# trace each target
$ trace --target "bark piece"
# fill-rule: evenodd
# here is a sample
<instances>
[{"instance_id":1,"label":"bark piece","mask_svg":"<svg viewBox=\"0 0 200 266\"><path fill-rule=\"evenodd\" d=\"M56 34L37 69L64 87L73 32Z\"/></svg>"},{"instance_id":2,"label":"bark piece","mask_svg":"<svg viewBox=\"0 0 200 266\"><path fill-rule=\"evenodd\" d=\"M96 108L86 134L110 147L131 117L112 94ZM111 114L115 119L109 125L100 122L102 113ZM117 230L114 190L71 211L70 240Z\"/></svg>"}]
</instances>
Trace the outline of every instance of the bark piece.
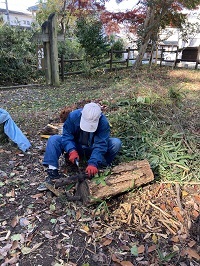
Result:
<instances>
[{"instance_id":1,"label":"bark piece","mask_svg":"<svg viewBox=\"0 0 200 266\"><path fill-rule=\"evenodd\" d=\"M150 163L146 160L143 160L139 161L132 161L128 163L123 163L113 168L111 173L105 180L106 185L102 184L95 184L97 183L91 181L89 185L90 189L91 199L91 201L94 201L94 198L103 199L109 198L134 188L148 183L154 180L154 176L149 164Z\"/></svg>"}]
</instances>

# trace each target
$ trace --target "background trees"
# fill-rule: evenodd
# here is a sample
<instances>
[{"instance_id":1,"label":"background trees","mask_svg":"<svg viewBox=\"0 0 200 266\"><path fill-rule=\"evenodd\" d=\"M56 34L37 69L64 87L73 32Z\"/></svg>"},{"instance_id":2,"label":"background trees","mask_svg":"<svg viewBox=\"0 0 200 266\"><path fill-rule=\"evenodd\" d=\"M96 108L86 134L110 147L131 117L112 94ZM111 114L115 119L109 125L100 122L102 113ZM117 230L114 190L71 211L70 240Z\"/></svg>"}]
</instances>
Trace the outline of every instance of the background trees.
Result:
<instances>
[{"instance_id":1,"label":"background trees","mask_svg":"<svg viewBox=\"0 0 200 266\"><path fill-rule=\"evenodd\" d=\"M77 59L85 59L89 67L98 63L111 46L121 49L122 45L119 40L112 38L120 29L119 25L123 25L126 29L126 31L135 34L139 51L134 67L138 68L141 64L144 54L148 47L156 47L159 37L160 31L168 26L172 26L177 27L182 30L182 35L186 40L189 33L199 32L199 25L194 25L187 23L183 10L188 9L193 9L200 5L200 0L140 0L133 9L125 12L108 12L105 8L105 3L94 0L48 0L46 1L40 0L39 7L36 17L37 21L40 26L47 20L49 15L53 12L57 12L59 31L65 35L65 41L59 44L59 54L64 53L66 58L73 57ZM35 30L27 32L17 28L10 28L2 24L0 27L1 34L0 53L0 70L2 78L2 82L25 82L29 79L36 76L36 43L31 42L31 38Z\"/></svg>"},{"instance_id":2,"label":"background trees","mask_svg":"<svg viewBox=\"0 0 200 266\"><path fill-rule=\"evenodd\" d=\"M86 18L82 17L77 20L76 29L75 34L78 39L79 42L84 49L85 51L85 55L86 61L94 61L97 63L102 59L103 55L105 55L109 48L108 40L103 31L102 25L101 21L91 16Z\"/></svg>"},{"instance_id":3,"label":"background trees","mask_svg":"<svg viewBox=\"0 0 200 266\"><path fill-rule=\"evenodd\" d=\"M23 30L18 27L12 27L5 25L0 25L0 71L1 79L0 84L4 85L5 84L14 84L16 83L25 84L33 78L35 78L37 74L36 69L37 68L36 63L36 59L34 55L35 53L35 45L31 42L32 32L27 30Z\"/></svg>"}]
</instances>

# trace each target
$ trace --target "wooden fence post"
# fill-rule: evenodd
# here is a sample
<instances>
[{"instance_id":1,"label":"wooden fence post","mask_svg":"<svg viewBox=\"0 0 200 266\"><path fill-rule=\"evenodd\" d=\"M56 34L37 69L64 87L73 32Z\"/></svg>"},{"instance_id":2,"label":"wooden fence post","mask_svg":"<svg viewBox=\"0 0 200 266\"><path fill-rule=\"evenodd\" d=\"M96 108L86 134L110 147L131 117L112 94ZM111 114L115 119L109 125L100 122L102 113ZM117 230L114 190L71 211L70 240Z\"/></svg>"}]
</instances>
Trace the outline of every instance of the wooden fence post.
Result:
<instances>
[{"instance_id":1,"label":"wooden fence post","mask_svg":"<svg viewBox=\"0 0 200 266\"><path fill-rule=\"evenodd\" d=\"M60 85L59 76L58 57L57 36L56 17L55 13L53 13L48 17L49 33L50 49L51 67L51 72L52 84L56 86L58 86Z\"/></svg>"},{"instance_id":2,"label":"wooden fence post","mask_svg":"<svg viewBox=\"0 0 200 266\"><path fill-rule=\"evenodd\" d=\"M127 50L126 48L127 54L127 69L129 65L130 53L130 48L129 46Z\"/></svg>"},{"instance_id":3,"label":"wooden fence post","mask_svg":"<svg viewBox=\"0 0 200 266\"><path fill-rule=\"evenodd\" d=\"M173 68L175 68L177 64L177 61L179 48L177 45L177 49L175 59L173 66Z\"/></svg>"},{"instance_id":4,"label":"wooden fence post","mask_svg":"<svg viewBox=\"0 0 200 266\"><path fill-rule=\"evenodd\" d=\"M63 83L64 80L64 56L62 53L61 58L61 79Z\"/></svg>"},{"instance_id":5,"label":"wooden fence post","mask_svg":"<svg viewBox=\"0 0 200 266\"><path fill-rule=\"evenodd\" d=\"M200 59L200 45L199 45L197 53L196 64L195 65L195 69L198 69L198 65L200 62L199 63Z\"/></svg>"},{"instance_id":6,"label":"wooden fence post","mask_svg":"<svg viewBox=\"0 0 200 266\"><path fill-rule=\"evenodd\" d=\"M48 42L46 41L44 42L43 40L44 52L44 56L45 72L45 76L46 84L48 85L52 84L51 72L51 68L50 51L50 44L48 40ZM48 21L45 21L42 25L42 32L43 34L47 34L47 36L49 32Z\"/></svg>"},{"instance_id":7,"label":"wooden fence post","mask_svg":"<svg viewBox=\"0 0 200 266\"><path fill-rule=\"evenodd\" d=\"M164 49L163 46L161 50L160 61L160 68L162 65L162 61Z\"/></svg>"}]
</instances>

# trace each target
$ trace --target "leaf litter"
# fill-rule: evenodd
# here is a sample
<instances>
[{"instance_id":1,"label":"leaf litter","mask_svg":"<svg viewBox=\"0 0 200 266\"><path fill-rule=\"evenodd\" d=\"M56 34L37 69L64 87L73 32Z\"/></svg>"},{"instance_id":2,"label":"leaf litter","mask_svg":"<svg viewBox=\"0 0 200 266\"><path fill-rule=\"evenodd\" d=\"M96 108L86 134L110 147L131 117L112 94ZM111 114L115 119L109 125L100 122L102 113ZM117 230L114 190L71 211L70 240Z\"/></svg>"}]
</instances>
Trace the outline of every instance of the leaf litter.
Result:
<instances>
[{"instance_id":1,"label":"leaf litter","mask_svg":"<svg viewBox=\"0 0 200 266\"><path fill-rule=\"evenodd\" d=\"M63 106L73 104L81 99L89 97L92 80L81 79L77 78L77 83L73 84L74 80L69 81L69 88L61 88L57 96L54 88L41 89L16 89L0 95L6 104L3 108L10 110L15 120L27 133L32 143L32 149L24 154L20 153L14 145L10 142L0 147L0 154L2 161L0 172L0 237L0 259L1 265L65 265L69 266L114 265L118 266L145 265L199 265L200 243L200 191L198 175L198 162L196 140L198 133L196 118L192 114L197 113L196 90L193 91L194 99L189 95L189 100L194 102L189 106L189 101L180 102L187 109L182 109L183 113L191 111L190 119L185 120L180 111L182 107L174 105L169 106L169 99L165 98L166 103L160 107L157 102L153 103L152 98L153 93L160 93L154 90L152 79L153 73L146 74L145 79L141 75L137 74L136 78L140 85L150 91L149 95L144 91L129 87L129 78L125 78L125 72L119 72L103 78L99 84L99 90L93 92L92 99L99 99L111 122L112 132L122 138L124 145L120 160L128 161L134 159L148 158L156 175L159 171L160 180L148 185L89 207L54 196L50 193L37 193L36 188L39 182L44 181L45 173L41 164L47 140L41 139L38 131L53 121ZM182 72L169 70L167 74L174 79L170 85L174 87L178 80L177 76ZM76 92L76 97L68 100L64 97L60 102L60 95L67 95L72 86ZM198 81L194 73L183 71L185 75L190 75ZM121 75L119 84L114 80L114 75ZM176 113L176 118L171 117L170 108ZM26 105L29 101L33 102L25 112ZM167 89L160 85L162 95ZM113 79L115 84L115 90L114 95L112 85ZM164 77L167 73L162 72L158 74ZM122 87L126 87L126 91L122 92ZM107 96L104 88L108 88ZM88 88L82 92L81 88ZM49 104L44 102L50 99ZM37 102L34 108L35 98Z\"/></svg>"}]
</instances>

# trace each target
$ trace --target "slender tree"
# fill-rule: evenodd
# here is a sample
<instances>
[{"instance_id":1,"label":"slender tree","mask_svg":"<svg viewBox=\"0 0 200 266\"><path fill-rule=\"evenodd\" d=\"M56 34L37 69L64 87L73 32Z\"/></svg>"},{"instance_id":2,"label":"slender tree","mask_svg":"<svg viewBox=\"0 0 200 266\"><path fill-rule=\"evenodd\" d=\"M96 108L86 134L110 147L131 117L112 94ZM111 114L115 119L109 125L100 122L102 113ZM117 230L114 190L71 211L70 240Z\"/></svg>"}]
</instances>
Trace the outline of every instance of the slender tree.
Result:
<instances>
[{"instance_id":1,"label":"slender tree","mask_svg":"<svg viewBox=\"0 0 200 266\"><path fill-rule=\"evenodd\" d=\"M102 13L101 18L104 24L108 26L107 32L114 29L117 31L119 29L118 26L121 23L128 23L125 25L129 25L130 32L137 33L139 42L139 52L135 62L134 67L137 68L141 65L143 56L147 49L148 44L151 40L156 41L160 29L163 29L168 26L174 26L180 28L185 21L186 16L181 12L185 9L191 10L197 8L200 4L200 0L176 0L178 1L170 0L140 0L137 4L133 10L126 12L117 12L119 13L106 12Z\"/></svg>"}]
</instances>

